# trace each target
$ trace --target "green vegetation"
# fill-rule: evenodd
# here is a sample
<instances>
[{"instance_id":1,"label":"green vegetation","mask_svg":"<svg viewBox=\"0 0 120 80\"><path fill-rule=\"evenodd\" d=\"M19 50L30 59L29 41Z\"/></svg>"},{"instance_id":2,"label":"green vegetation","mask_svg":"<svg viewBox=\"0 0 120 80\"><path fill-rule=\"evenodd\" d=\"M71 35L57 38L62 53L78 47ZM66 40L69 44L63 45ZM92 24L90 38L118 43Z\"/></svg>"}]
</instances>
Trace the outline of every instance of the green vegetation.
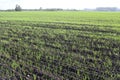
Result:
<instances>
[{"instance_id":1,"label":"green vegetation","mask_svg":"<svg viewBox=\"0 0 120 80\"><path fill-rule=\"evenodd\" d=\"M118 12L84 12L60 11L62 12L57 11L53 12L49 11L42 11L38 12L0 12L0 79L23 80L46 80L44 79L53 80L67 80L65 79L72 80L119 80L120 78L120 13Z\"/></svg>"}]
</instances>

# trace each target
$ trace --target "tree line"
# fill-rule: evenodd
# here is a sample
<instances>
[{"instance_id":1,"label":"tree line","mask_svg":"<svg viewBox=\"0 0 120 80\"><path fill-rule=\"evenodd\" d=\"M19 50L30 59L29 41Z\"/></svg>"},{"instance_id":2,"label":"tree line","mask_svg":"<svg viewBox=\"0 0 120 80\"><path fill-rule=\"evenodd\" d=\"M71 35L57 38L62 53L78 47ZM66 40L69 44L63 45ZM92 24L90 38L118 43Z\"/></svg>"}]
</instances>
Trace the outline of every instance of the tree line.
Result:
<instances>
[{"instance_id":1,"label":"tree line","mask_svg":"<svg viewBox=\"0 0 120 80\"><path fill-rule=\"evenodd\" d=\"M22 9L22 7L20 5L16 4L15 9L13 9L1 10L0 11L79 11L76 9L68 9L56 8L48 8L44 9L41 7L38 9Z\"/></svg>"}]
</instances>

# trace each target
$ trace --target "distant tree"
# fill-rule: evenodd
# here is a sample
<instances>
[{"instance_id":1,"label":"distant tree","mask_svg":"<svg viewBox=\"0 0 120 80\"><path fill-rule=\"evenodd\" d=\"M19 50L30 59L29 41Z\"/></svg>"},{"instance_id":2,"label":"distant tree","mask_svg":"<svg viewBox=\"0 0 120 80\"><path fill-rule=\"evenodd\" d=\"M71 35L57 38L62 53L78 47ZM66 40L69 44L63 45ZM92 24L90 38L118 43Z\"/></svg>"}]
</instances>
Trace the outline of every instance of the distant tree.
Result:
<instances>
[{"instance_id":1,"label":"distant tree","mask_svg":"<svg viewBox=\"0 0 120 80\"><path fill-rule=\"evenodd\" d=\"M42 10L42 7L40 7L39 10Z\"/></svg>"},{"instance_id":2,"label":"distant tree","mask_svg":"<svg viewBox=\"0 0 120 80\"><path fill-rule=\"evenodd\" d=\"M15 10L16 11L21 11L23 9L19 6L21 5L16 5Z\"/></svg>"}]
</instances>

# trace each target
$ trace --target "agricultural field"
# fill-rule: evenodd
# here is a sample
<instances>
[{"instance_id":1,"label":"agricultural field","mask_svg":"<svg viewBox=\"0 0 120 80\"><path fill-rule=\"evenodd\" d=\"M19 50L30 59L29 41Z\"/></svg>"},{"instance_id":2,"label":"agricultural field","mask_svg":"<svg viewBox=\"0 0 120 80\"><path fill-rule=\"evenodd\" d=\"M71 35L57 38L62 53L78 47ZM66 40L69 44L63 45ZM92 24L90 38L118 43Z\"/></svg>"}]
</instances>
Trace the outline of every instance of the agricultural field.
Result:
<instances>
[{"instance_id":1,"label":"agricultural field","mask_svg":"<svg viewBox=\"0 0 120 80\"><path fill-rule=\"evenodd\" d=\"M120 80L120 12L93 12L71 11L41 11L31 12L27 11L25 12L0 12L0 80Z\"/></svg>"}]
</instances>

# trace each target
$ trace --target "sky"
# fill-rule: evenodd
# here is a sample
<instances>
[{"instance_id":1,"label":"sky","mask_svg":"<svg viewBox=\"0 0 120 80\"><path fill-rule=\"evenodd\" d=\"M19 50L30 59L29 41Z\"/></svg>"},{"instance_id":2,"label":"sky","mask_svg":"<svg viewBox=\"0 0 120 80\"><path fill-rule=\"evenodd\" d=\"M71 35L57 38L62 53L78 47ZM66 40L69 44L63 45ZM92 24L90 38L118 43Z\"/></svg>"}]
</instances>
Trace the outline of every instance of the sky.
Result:
<instances>
[{"instance_id":1,"label":"sky","mask_svg":"<svg viewBox=\"0 0 120 80\"><path fill-rule=\"evenodd\" d=\"M10 9L14 9L16 4L20 5L22 8L23 9L39 9L40 7L45 8L56 8L71 9L81 9L88 8L92 9L98 7L116 7L120 8L120 0L0 0L0 9L5 9L3 10Z\"/></svg>"}]
</instances>

